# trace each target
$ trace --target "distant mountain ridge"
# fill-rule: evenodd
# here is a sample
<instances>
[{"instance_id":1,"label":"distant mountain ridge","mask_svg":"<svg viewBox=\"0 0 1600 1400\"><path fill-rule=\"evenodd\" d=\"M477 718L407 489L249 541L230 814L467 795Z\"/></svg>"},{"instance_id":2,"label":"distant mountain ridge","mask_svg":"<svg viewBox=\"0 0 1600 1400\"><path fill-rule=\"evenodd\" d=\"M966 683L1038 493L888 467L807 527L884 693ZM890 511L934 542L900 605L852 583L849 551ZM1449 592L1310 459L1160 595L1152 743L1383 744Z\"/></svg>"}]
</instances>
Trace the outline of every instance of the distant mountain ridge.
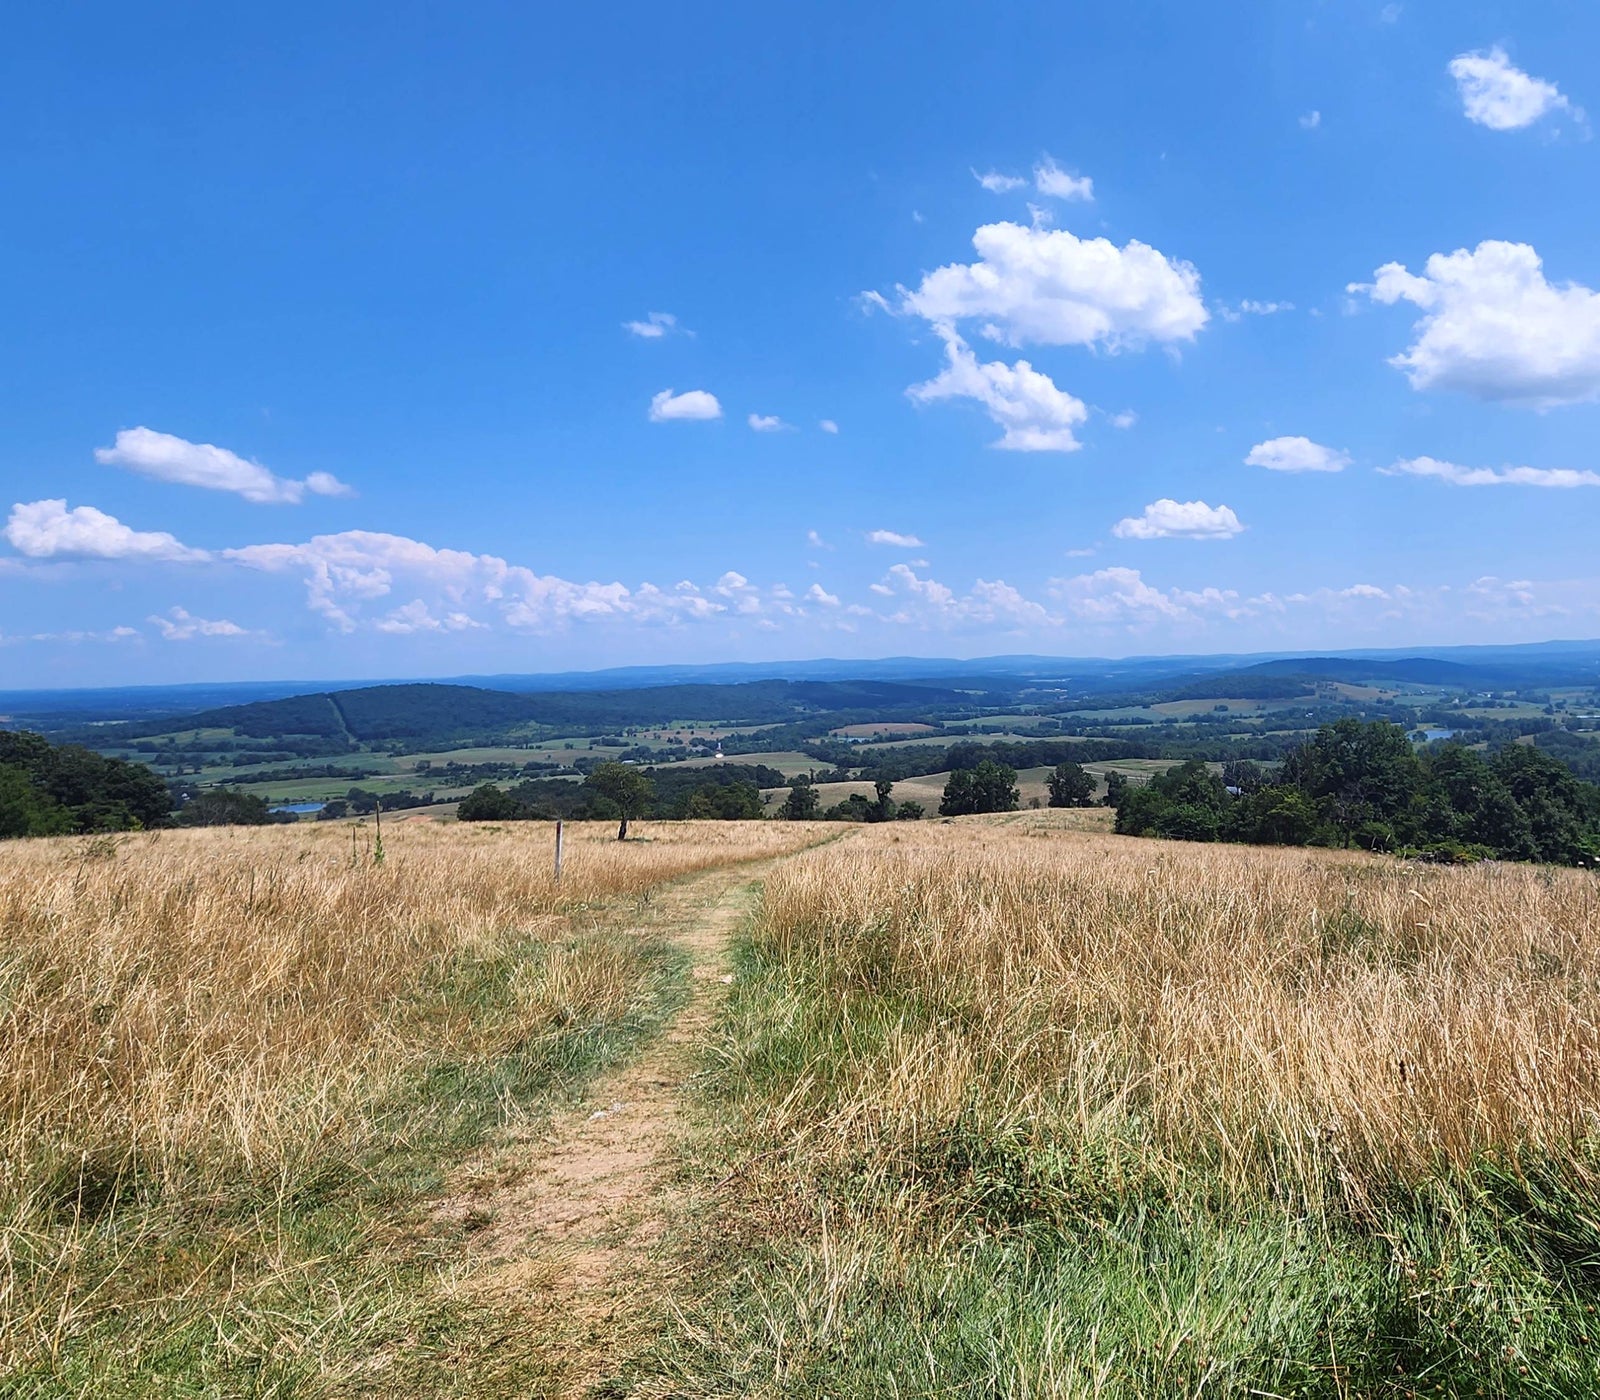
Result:
<instances>
[{"instance_id":1,"label":"distant mountain ridge","mask_svg":"<svg viewBox=\"0 0 1600 1400\"><path fill-rule=\"evenodd\" d=\"M615 726L666 725L677 721L714 718L727 723L777 723L825 711L923 709L931 705L955 703L971 697L944 687L876 681L798 682L771 680L734 685L674 685L641 690L523 693L459 685L420 683L367 687L281 698L116 726L116 737L134 739L181 729L231 729L251 739L290 735L365 743L443 739L504 730L522 724Z\"/></svg>"},{"instance_id":2,"label":"distant mountain ridge","mask_svg":"<svg viewBox=\"0 0 1600 1400\"><path fill-rule=\"evenodd\" d=\"M516 695L604 694L696 687L715 691L764 682L803 684L877 683L942 687L950 690L1064 688L1087 695L1190 687L1223 675L1260 677L1293 675L1358 682L1363 679L1495 689L1526 685L1595 684L1600 678L1599 640L1463 647L1357 650L1311 654L1294 652L1112 658L1005 655L971 659L896 657L852 661L828 658L781 662L732 662L701 665L635 666L588 672L482 675L428 679L248 682L79 690L0 691L0 723L56 729L85 724L177 718L302 697L425 685Z\"/></svg>"},{"instance_id":3,"label":"distant mountain ridge","mask_svg":"<svg viewBox=\"0 0 1600 1400\"><path fill-rule=\"evenodd\" d=\"M1600 680L1600 663L1472 664L1425 656L1412 656L1394 660L1369 658L1321 656L1276 659L1241 668L1179 678L1168 689L1157 692L1168 699L1281 699L1312 692L1318 684L1330 682L1381 686L1412 685L1470 692L1594 683Z\"/></svg>"}]
</instances>

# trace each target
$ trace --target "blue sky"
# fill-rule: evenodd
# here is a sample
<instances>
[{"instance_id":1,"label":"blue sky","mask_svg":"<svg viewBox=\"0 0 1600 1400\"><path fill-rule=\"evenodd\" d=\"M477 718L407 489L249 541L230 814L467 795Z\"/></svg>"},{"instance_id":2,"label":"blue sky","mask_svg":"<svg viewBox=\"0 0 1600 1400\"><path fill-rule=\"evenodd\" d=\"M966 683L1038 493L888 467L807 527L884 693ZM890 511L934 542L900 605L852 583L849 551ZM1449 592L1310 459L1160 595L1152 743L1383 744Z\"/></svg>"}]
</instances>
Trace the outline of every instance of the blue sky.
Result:
<instances>
[{"instance_id":1,"label":"blue sky","mask_svg":"<svg viewBox=\"0 0 1600 1400\"><path fill-rule=\"evenodd\" d=\"M6 307L0 349L0 674L6 687L280 677L372 677L811 656L1159 653L1483 642L1600 636L1594 521L1600 500L1600 141L1600 11L1583 3L1278 2L1255 5L521 5L29 6L13 17L0 67L0 278Z\"/></svg>"}]
</instances>

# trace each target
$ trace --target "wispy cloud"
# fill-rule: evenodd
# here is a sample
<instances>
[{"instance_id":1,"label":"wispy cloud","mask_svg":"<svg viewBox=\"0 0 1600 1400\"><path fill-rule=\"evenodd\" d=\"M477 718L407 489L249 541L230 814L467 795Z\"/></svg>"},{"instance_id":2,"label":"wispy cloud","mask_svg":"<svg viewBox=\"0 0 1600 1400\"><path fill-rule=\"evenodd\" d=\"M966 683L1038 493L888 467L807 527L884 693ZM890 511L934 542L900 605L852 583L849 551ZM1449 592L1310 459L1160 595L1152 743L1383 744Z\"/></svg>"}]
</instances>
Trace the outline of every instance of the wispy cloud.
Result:
<instances>
[{"instance_id":1,"label":"wispy cloud","mask_svg":"<svg viewBox=\"0 0 1600 1400\"><path fill-rule=\"evenodd\" d=\"M1378 469L1382 475L1407 475L1435 479L1457 487L1520 486L1554 489L1600 487L1600 472L1585 469L1539 468L1526 466L1468 467L1423 456L1396 461L1391 467Z\"/></svg>"},{"instance_id":2,"label":"wispy cloud","mask_svg":"<svg viewBox=\"0 0 1600 1400\"><path fill-rule=\"evenodd\" d=\"M118 431L113 447L95 449L96 460L104 465L120 466L161 481L234 493L253 503L298 504L307 493L324 496L351 496L354 491L331 474L317 471L300 480L280 477L266 467L213 444L191 442L183 438L142 427Z\"/></svg>"},{"instance_id":3,"label":"wispy cloud","mask_svg":"<svg viewBox=\"0 0 1600 1400\"><path fill-rule=\"evenodd\" d=\"M1061 168L1053 157L1047 155L1033 168L1035 189L1044 196L1071 201L1091 202L1094 198L1093 182L1091 178L1077 176Z\"/></svg>"},{"instance_id":4,"label":"wispy cloud","mask_svg":"<svg viewBox=\"0 0 1600 1400\"><path fill-rule=\"evenodd\" d=\"M157 628L166 641L188 641L197 638L238 637L250 635L247 629L229 620L223 619L210 620L195 616L181 606L174 606L164 615L151 615L147 620Z\"/></svg>"},{"instance_id":5,"label":"wispy cloud","mask_svg":"<svg viewBox=\"0 0 1600 1400\"><path fill-rule=\"evenodd\" d=\"M1006 175L1002 173L991 171L983 174L973 169L972 175L984 189L993 193L1006 193L1026 186L1030 182L1024 177Z\"/></svg>"},{"instance_id":6,"label":"wispy cloud","mask_svg":"<svg viewBox=\"0 0 1600 1400\"><path fill-rule=\"evenodd\" d=\"M677 317L671 313L651 311L644 320L632 320L622 323L624 328L634 336L646 339L659 339L675 332L686 334L679 326Z\"/></svg>"}]
</instances>

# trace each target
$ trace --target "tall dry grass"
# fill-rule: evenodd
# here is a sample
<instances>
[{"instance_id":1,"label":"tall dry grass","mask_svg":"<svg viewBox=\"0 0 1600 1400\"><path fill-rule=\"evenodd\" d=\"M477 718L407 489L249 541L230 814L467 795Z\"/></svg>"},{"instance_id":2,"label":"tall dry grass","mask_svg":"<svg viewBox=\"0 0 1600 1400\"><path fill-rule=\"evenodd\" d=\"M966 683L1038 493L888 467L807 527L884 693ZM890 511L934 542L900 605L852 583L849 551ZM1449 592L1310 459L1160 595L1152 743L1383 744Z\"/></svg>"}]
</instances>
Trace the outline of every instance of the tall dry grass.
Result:
<instances>
[{"instance_id":1,"label":"tall dry grass","mask_svg":"<svg viewBox=\"0 0 1600 1400\"><path fill-rule=\"evenodd\" d=\"M135 1184L144 1202L168 1200L180 1211L245 1179L294 1189L319 1161L371 1136L374 1104L405 1076L451 1056L501 1053L577 1026L614 1024L639 997L645 971L625 941L581 936L678 875L795 849L817 837L804 825L660 824L619 845L605 826L569 826L564 879L552 878L552 828L542 823L489 827L399 821L384 828L385 860L373 863L369 834L334 825L155 833L112 839L0 843L0 1364L62 1338L103 1281L79 1270L83 1257L116 1234L97 1229L117 1193ZM473 971L532 941L545 951L517 961L487 1018L472 988Z\"/></svg>"},{"instance_id":2,"label":"tall dry grass","mask_svg":"<svg viewBox=\"0 0 1600 1400\"><path fill-rule=\"evenodd\" d=\"M1529 1154L1565 1159L1600 1127L1600 880L1588 872L1502 865L1447 870L1331 853L1174 844L1064 835L1040 818L1003 827L963 824L884 829L788 864L768 881L758 947L806 986L799 1003L835 1007L828 1048L810 1076L773 1108L772 1131L815 1152L862 1158L907 1151L958 1122L992 1135L1042 1135L1119 1144L1149 1169L1200 1164L1239 1191L1363 1205L1389 1186L1494 1157L1512 1165Z\"/></svg>"}]
</instances>

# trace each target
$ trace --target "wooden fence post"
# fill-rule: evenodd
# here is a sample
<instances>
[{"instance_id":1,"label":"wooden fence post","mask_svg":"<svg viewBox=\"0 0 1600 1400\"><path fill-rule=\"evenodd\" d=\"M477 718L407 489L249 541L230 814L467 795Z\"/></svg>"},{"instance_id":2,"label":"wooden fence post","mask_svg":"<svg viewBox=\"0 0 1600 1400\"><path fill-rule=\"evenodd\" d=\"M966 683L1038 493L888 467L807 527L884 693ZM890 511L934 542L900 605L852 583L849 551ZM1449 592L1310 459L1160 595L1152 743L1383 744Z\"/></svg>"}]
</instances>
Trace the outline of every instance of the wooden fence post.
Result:
<instances>
[{"instance_id":1,"label":"wooden fence post","mask_svg":"<svg viewBox=\"0 0 1600 1400\"><path fill-rule=\"evenodd\" d=\"M564 836L564 823L559 818L556 822L555 839L554 871L555 881L559 882L562 876L563 850Z\"/></svg>"}]
</instances>

